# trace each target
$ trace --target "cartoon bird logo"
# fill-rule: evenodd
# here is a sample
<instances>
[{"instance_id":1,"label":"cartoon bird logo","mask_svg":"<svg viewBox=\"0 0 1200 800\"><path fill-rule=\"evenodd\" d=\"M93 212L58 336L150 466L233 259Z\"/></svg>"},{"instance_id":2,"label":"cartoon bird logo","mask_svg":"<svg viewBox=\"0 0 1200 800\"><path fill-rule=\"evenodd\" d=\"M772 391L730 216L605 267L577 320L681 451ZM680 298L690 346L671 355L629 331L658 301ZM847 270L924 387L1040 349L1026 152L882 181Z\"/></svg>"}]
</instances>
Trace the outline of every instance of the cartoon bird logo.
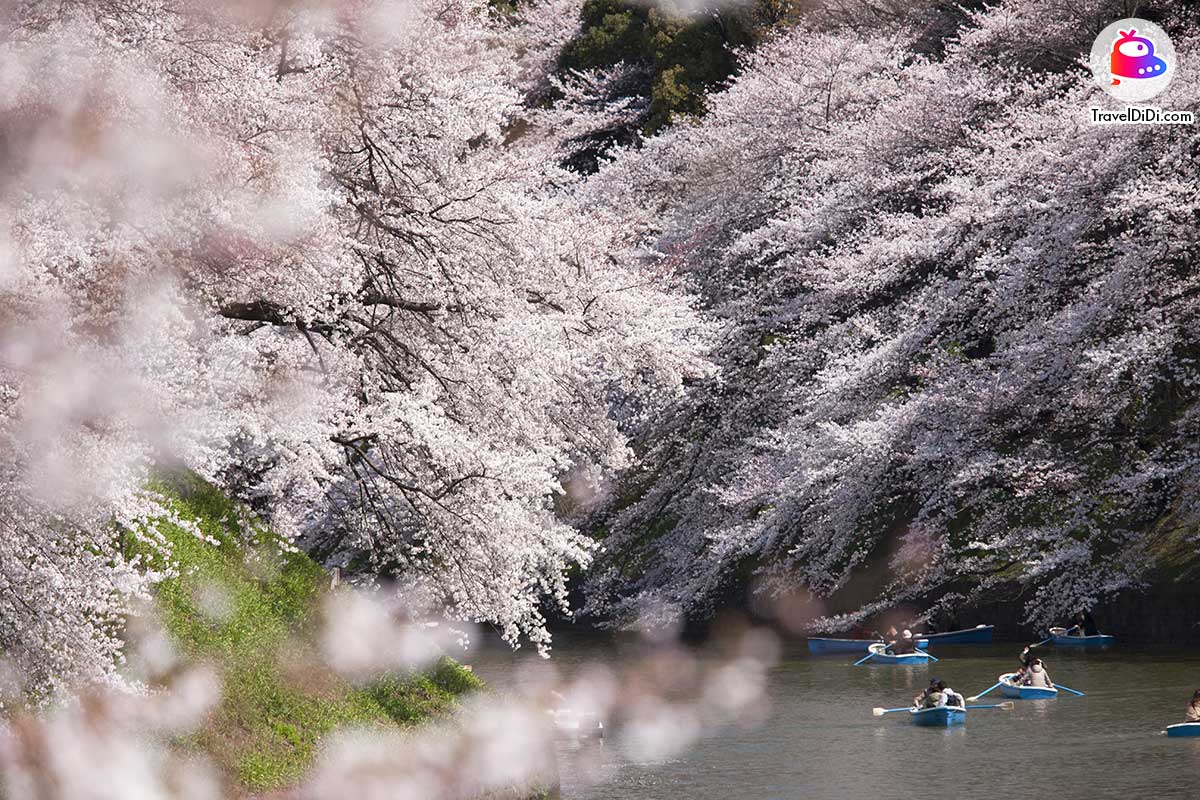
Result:
<instances>
[{"instance_id":1,"label":"cartoon bird logo","mask_svg":"<svg viewBox=\"0 0 1200 800\"><path fill-rule=\"evenodd\" d=\"M1154 55L1154 44L1149 38L1136 36L1137 31L1132 28L1128 31L1119 31L1121 37L1114 41L1111 54L1110 71L1112 75L1112 85L1120 85L1120 78L1141 79L1163 76L1168 66L1164 60Z\"/></svg>"}]
</instances>

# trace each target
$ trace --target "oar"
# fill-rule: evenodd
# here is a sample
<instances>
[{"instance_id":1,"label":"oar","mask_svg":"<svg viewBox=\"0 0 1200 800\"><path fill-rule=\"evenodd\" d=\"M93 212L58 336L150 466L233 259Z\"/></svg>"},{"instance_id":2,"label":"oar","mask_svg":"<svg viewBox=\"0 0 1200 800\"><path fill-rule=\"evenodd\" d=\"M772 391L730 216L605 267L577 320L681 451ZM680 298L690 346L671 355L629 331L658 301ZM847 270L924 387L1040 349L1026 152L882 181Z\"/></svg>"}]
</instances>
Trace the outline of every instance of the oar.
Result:
<instances>
[{"instance_id":1,"label":"oar","mask_svg":"<svg viewBox=\"0 0 1200 800\"><path fill-rule=\"evenodd\" d=\"M970 701L974 701L979 699L991 692L1002 685L1002 682L997 682L997 683L980 693L974 696L966 698Z\"/></svg>"},{"instance_id":2,"label":"oar","mask_svg":"<svg viewBox=\"0 0 1200 800\"><path fill-rule=\"evenodd\" d=\"M886 652L890 645L885 647L879 651L869 649L868 655L857 661L852 666L857 666L863 663L876 655L880 652Z\"/></svg>"},{"instance_id":3,"label":"oar","mask_svg":"<svg viewBox=\"0 0 1200 800\"><path fill-rule=\"evenodd\" d=\"M911 707L907 707L887 709L880 707L875 707L872 711L873 715L877 717L885 715L885 714L911 710Z\"/></svg>"},{"instance_id":4,"label":"oar","mask_svg":"<svg viewBox=\"0 0 1200 800\"><path fill-rule=\"evenodd\" d=\"M936 663L936 662L940 660L928 652L923 653L931 660Z\"/></svg>"},{"instance_id":5,"label":"oar","mask_svg":"<svg viewBox=\"0 0 1200 800\"><path fill-rule=\"evenodd\" d=\"M1011 701L1006 701L1001 703L996 704L966 705L965 708L969 710L986 709L1000 709L1009 710L1014 707L1014 703Z\"/></svg>"},{"instance_id":6,"label":"oar","mask_svg":"<svg viewBox=\"0 0 1200 800\"><path fill-rule=\"evenodd\" d=\"M1054 637L1052 636L1037 643L1032 644L1028 647L1032 648L1041 646L1046 644L1052 642Z\"/></svg>"},{"instance_id":7,"label":"oar","mask_svg":"<svg viewBox=\"0 0 1200 800\"><path fill-rule=\"evenodd\" d=\"M1065 686L1061 684L1055 683L1054 686L1058 689L1067 691L1077 696L1085 696L1084 693Z\"/></svg>"},{"instance_id":8,"label":"oar","mask_svg":"<svg viewBox=\"0 0 1200 800\"><path fill-rule=\"evenodd\" d=\"M873 651L869 651L868 655L855 662L852 666L856 666L860 665L876 655L876 652L872 650Z\"/></svg>"}]
</instances>

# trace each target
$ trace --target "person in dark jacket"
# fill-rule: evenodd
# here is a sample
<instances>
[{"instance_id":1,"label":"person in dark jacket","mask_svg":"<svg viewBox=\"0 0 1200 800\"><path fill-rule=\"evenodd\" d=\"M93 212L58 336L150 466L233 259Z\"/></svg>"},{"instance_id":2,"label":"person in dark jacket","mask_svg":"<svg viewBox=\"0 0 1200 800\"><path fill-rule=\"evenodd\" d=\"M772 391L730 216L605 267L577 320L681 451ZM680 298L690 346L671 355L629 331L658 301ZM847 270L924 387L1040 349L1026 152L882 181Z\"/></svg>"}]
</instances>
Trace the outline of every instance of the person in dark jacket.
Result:
<instances>
[{"instance_id":1,"label":"person in dark jacket","mask_svg":"<svg viewBox=\"0 0 1200 800\"><path fill-rule=\"evenodd\" d=\"M1031 653L1030 646L1026 646L1019 655L1020 667L1014 677L1013 682L1019 685L1024 677L1029 668L1030 664L1034 657Z\"/></svg>"},{"instance_id":2,"label":"person in dark jacket","mask_svg":"<svg viewBox=\"0 0 1200 800\"><path fill-rule=\"evenodd\" d=\"M896 655L902 655L914 653L917 649L915 640L910 630L905 629L900 636L889 642L889 652Z\"/></svg>"},{"instance_id":3,"label":"person in dark jacket","mask_svg":"<svg viewBox=\"0 0 1200 800\"><path fill-rule=\"evenodd\" d=\"M1075 617L1074 624L1068 633L1077 636L1092 636L1099 635L1099 631L1094 619L1088 610L1080 610Z\"/></svg>"}]
</instances>

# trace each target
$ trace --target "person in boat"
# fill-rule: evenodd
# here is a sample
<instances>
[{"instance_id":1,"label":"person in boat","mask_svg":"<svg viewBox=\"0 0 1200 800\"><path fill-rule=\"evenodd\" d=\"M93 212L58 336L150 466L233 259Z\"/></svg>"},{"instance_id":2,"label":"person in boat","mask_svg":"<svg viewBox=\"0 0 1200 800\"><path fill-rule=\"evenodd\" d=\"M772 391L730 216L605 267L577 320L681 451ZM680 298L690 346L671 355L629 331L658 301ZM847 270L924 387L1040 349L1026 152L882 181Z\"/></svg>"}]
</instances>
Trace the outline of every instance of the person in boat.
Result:
<instances>
[{"instance_id":1,"label":"person in boat","mask_svg":"<svg viewBox=\"0 0 1200 800\"><path fill-rule=\"evenodd\" d=\"M1013 682L1019 684L1023 678L1030 665L1030 663L1033 658L1030 650L1030 646L1026 646L1019 655L1020 666L1013 679Z\"/></svg>"},{"instance_id":2,"label":"person in boat","mask_svg":"<svg viewBox=\"0 0 1200 800\"><path fill-rule=\"evenodd\" d=\"M1040 658L1034 657L1030 659L1029 667L1023 672L1018 685L1042 688L1054 688L1053 684Z\"/></svg>"},{"instance_id":3,"label":"person in boat","mask_svg":"<svg viewBox=\"0 0 1200 800\"><path fill-rule=\"evenodd\" d=\"M957 708L965 707L964 697L948 687L944 681L934 678L923 692L914 699L913 704L914 708L926 709L947 706Z\"/></svg>"},{"instance_id":4,"label":"person in boat","mask_svg":"<svg viewBox=\"0 0 1200 800\"><path fill-rule=\"evenodd\" d=\"M1094 619L1088 610L1080 610L1075 617L1074 624L1068 632L1068 635L1079 636L1092 636L1099 635L1099 631Z\"/></svg>"},{"instance_id":5,"label":"person in boat","mask_svg":"<svg viewBox=\"0 0 1200 800\"><path fill-rule=\"evenodd\" d=\"M1194 693L1186 712L1185 722L1191 723L1200 722L1200 688L1194 692Z\"/></svg>"},{"instance_id":6,"label":"person in boat","mask_svg":"<svg viewBox=\"0 0 1200 800\"><path fill-rule=\"evenodd\" d=\"M965 700L963 696L946 685L944 681L939 680L936 685L938 690L943 694L944 701L944 705L956 708L965 708Z\"/></svg>"},{"instance_id":7,"label":"person in boat","mask_svg":"<svg viewBox=\"0 0 1200 800\"><path fill-rule=\"evenodd\" d=\"M905 629L902 634L889 642L888 647L890 653L897 655L902 655L911 654L917 651L916 643L910 630Z\"/></svg>"},{"instance_id":8,"label":"person in boat","mask_svg":"<svg viewBox=\"0 0 1200 800\"><path fill-rule=\"evenodd\" d=\"M913 707L920 709L932 708L945 705L945 696L939 688L939 684L945 685L936 678L933 678L927 688L913 700Z\"/></svg>"}]
</instances>

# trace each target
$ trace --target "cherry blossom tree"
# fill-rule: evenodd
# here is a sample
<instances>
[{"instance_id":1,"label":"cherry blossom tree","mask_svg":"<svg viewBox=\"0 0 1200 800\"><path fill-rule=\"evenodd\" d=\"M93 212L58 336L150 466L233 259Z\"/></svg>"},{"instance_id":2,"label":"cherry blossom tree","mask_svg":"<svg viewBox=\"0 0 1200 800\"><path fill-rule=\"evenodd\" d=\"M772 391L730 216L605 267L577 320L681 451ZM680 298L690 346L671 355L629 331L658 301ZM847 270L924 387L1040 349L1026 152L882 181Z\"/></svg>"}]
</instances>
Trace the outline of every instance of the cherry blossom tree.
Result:
<instances>
[{"instance_id":1,"label":"cherry blossom tree","mask_svg":"<svg viewBox=\"0 0 1200 800\"><path fill-rule=\"evenodd\" d=\"M183 466L239 495L267 522L358 574L387 576L433 593L453 616L494 623L514 644L522 633L544 645L543 601L565 605L567 570L590 559L592 542L556 517L552 507L568 472L602 473L626 466L631 455L608 410L612 398L663 399L702 367L702 325L670 277L614 261L607 253L628 247L622 227L587 211L534 139L507 135L543 65L562 32L526 30L475 1L221 4L140 1L19 5L7 10L0 33L4 146L0 236L0 430L5 440L0 508L5 559L1 612L7 650L65 680L110 676L119 660L119 617L154 578L122 555L125 536L155 537L145 521L166 510L145 487L153 469Z\"/></svg>"},{"instance_id":2,"label":"cherry blossom tree","mask_svg":"<svg viewBox=\"0 0 1200 800\"><path fill-rule=\"evenodd\" d=\"M701 615L748 582L767 595L810 593L817 626L837 629L906 599L936 614L1014 584L1029 587L1028 620L1039 625L1137 584L1148 563L1145 532L1163 515L1191 505L1196 479L1197 275L1195 130L1181 125L1116 129L1089 125L1087 108L1111 103L1081 64L1097 32L1123 12L1120 2L1031 3L1015 0L970 13L940 51L926 55L925 24L794 30L756 53L735 85L714 98L706 119L676 129L597 175L595 195L658 210L637 258L672 264L688 274L727 329L717 352L720 372L639 437L646 457L621 490L622 501L600 516L605 553L591 580L592 609L619 612L662 602ZM1196 109L1196 27L1178 3L1159 8L1180 55L1177 81L1156 102L1167 108Z\"/></svg>"}]
</instances>

